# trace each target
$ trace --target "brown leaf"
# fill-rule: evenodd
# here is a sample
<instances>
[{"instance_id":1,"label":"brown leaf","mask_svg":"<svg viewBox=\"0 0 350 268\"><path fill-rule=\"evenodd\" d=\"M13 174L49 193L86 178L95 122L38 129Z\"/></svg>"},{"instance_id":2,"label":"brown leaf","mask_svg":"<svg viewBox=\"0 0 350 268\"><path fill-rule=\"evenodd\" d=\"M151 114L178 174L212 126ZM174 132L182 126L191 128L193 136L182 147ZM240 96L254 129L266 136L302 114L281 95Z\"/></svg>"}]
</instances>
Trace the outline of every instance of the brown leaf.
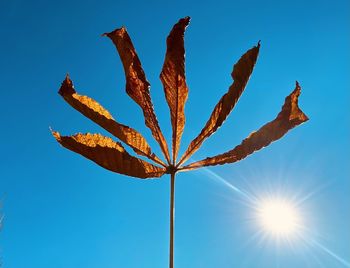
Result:
<instances>
[{"instance_id":1,"label":"brown leaf","mask_svg":"<svg viewBox=\"0 0 350 268\"><path fill-rule=\"evenodd\" d=\"M122 61L124 68L126 79L126 91L129 96L142 108L145 119L145 124L151 131L153 136L159 144L165 156L168 163L170 163L169 153L167 144L159 126L154 110L150 95L150 85L146 78L139 59L137 55L134 47L126 29L122 27L104 35L108 36L113 42L116 47Z\"/></svg>"},{"instance_id":2,"label":"brown leaf","mask_svg":"<svg viewBox=\"0 0 350 268\"><path fill-rule=\"evenodd\" d=\"M144 137L138 132L132 128L118 123L113 118L109 112L97 102L89 97L80 95L76 93L73 83L67 75L60 88L59 93L65 100L68 103L74 108L87 117L108 131L123 142L128 145L138 154L145 156L159 164L165 166L165 164L152 152L150 147Z\"/></svg>"},{"instance_id":3,"label":"brown leaf","mask_svg":"<svg viewBox=\"0 0 350 268\"><path fill-rule=\"evenodd\" d=\"M73 136L62 136L57 132L52 131L52 134L60 144L66 148L79 154L93 161L99 165L111 171L122 174L135 177L142 178L161 177L165 172L165 168L160 168L142 160L132 156L127 153L120 143L115 142L110 138L97 134L77 134Z\"/></svg>"},{"instance_id":4,"label":"brown leaf","mask_svg":"<svg viewBox=\"0 0 350 268\"><path fill-rule=\"evenodd\" d=\"M281 111L274 120L266 124L257 131L252 133L237 146L232 150L225 153L196 162L184 167L182 170L188 170L211 165L220 165L239 161L258 150L269 145L270 143L279 139L283 136L290 130L300 124L307 121L308 117L302 112L298 106L298 97L299 97L301 89L297 81L295 90L287 97Z\"/></svg>"},{"instance_id":5,"label":"brown leaf","mask_svg":"<svg viewBox=\"0 0 350 268\"><path fill-rule=\"evenodd\" d=\"M204 140L214 133L223 123L227 117L234 107L245 88L256 62L259 53L260 43L258 45L247 51L234 66L233 70L231 75L234 81L230 87L227 93L223 96L215 107L209 119L204 127L200 133L190 144L188 148L180 160L178 166L185 162L191 155L199 149Z\"/></svg>"},{"instance_id":6,"label":"brown leaf","mask_svg":"<svg viewBox=\"0 0 350 268\"><path fill-rule=\"evenodd\" d=\"M188 89L185 76L185 60L184 37L184 32L190 21L189 17L181 19L174 26L167 39L167 49L164 64L160 76L162 82L164 87L165 96L170 109L171 120L173 132L172 135L172 142L173 164L175 164L185 123L184 107L188 96Z\"/></svg>"}]
</instances>

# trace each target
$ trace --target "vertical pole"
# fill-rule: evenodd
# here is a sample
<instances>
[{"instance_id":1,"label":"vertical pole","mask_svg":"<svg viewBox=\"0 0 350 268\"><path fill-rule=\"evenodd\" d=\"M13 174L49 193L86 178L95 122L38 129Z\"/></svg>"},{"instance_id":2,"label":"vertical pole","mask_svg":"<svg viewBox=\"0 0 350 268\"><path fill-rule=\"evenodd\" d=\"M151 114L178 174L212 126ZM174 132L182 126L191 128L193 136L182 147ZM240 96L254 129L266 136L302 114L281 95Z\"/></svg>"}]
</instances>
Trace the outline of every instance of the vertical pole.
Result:
<instances>
[{"instance_id":1,"label":"vertical pole","mask_svg":"<svg viewBox=\"0 0 350 268\"><path fill-rule=\"evenodd\" d=\"M175 185L175 172L173 172L171 173L170 190L170 242L169 261L169 268L173 268L174 266L174 217L175 212L174 205Z\"/></svg>"}]
</instances>

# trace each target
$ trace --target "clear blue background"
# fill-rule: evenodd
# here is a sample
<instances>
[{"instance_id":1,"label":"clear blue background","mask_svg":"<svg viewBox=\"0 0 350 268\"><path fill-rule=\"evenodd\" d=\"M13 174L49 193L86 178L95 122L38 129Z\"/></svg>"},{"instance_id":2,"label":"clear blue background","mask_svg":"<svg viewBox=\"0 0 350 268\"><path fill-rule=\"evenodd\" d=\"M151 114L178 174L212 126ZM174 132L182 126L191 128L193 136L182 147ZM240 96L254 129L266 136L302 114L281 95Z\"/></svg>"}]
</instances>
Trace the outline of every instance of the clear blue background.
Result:
<instances>
[{"instance_id":1,"label":"clear blue background","mask_svg":"<svg viewBox=\"0 0 350 268\"><path fill-rule=\"evenodd\" d=\"M140 108L125 94L125 81L121 63L114 47L108 38L99 35L124 25L128 28L152 88L152 96L159 121L167 139L171 136L169 113L159 76L165 53L165 40L172 26L180 18L188 15L193 18L186 32L186 71L190 91L186 108L187 120L180 154L204 125L214 106L231 83L232 66L244 52L261 40L262 45L258 62L244 94L224 126L206 142L193 158L197 159L229 150L250 133L275 117L287 95L293 90L295 81L299 81L303 89L299 104L311 120L292 131L281 140L237 164L209 168L215 173L240 189L263 197L267 192L300 199L313 192L300 206L307 226L316 240L349 263L350 259L350 170L349 166L350 138L349 110L350 60L350 1L313 1L101 1L34 1L2 0L0 4L1 150L0 192L5 220L0 235L1 259L5 268L120 268L167 267L168 259L169 177L157 180L139 180L109 172L78 155L60 147L50 135L49 125L65 134L80 132L105 132L68 106L56 92L68 71L77 90L98 100L122 123L132 126L143 133L156 152L160 155L158 147L145 126ZM251 219L252 211L245 199L208 172L196 171L179 174L176 187L176 223L175 262L177 268L275 267L292 268L317 267L334 268L347 266L319 247L300 241L276 247L272 241L253 236L260 228Z\"/></svg>"}]
</instances>

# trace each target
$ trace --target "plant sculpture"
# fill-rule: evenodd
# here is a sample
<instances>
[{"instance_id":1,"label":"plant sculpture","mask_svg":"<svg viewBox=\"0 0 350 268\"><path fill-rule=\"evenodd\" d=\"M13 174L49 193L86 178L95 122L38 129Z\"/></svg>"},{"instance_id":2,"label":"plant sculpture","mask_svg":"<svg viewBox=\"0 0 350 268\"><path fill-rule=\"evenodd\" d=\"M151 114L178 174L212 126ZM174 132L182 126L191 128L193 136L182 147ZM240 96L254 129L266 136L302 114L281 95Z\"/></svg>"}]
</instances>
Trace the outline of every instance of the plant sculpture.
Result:
<instances>
[{"instance_id":1,"label":"plant sculpture","mask_svg":"<svg viewBox=\"0 0 350 268\"><path fill-rule=\"evenodd\" d=\"M75 90L72 82L68 76L64 80L59 92L66 102L81 113L109 132L125 144L131 147L135 153L149 159L152 163L131 155L125 150L122 144L100 134L78 134L71 136L62 136L57 132L52 132L57 141L63 146L91 160L110 171L142 179L161 177L165 174L170 174L170 246L169 267L173 268L174 250L174 205L175 177L178 172L191 170L203 167L237 162L274 141L279 139L294 127L308 120L307 116L298 108L298 99L301 89L297 81L294 91L286 98L281 110L275 119L266 124L243 140L241 144L227 152L188 164L184 164L201 146L203 142L213 134L221 126L232 110L243 92L255 65L259 53L260 43L246 52L233 67L232 75L233 83L217 104L205 125L198 136L194 138L183 155L178 159L178 153L185 122L184 108L188 95L188 89L185 76L185 63L184 32L190 21L189 16L181 19L175 24L167 38L167 48L163 67L160 76L164 89L165 97L169 107L172 127L172 149L170 154L167 143L163 135L157 120L150 95L150 85L146 78L136 51L128 34L126 28L122 27L104 35L110 38L116 47L124 67L126 79L126 92L141 108L143 112L146 126L150 129L153 136L158 143L165 158L165 161L154 154L144 137L135 129L117 122L108 111L93 99L78 94Z\"/></svg>"}]
</instances>

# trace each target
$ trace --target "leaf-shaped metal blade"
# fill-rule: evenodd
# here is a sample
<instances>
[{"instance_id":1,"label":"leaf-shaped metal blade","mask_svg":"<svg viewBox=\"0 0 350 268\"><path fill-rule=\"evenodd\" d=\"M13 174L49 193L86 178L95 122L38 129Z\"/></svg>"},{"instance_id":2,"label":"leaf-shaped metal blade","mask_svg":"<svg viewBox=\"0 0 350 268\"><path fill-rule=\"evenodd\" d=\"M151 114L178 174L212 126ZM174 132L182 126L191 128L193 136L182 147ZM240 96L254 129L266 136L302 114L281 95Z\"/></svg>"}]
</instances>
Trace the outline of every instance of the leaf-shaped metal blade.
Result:
<instances>
[{"instance_id":1,"label":"leaf-shaped metal blade","mask_svg":"<svg viewBox=\"0 0 350 268\"><path fill-rule=\"evenodd\" d=\"M79 154L93 161L97 164L111 171L130 176L141 178L161 177L165 172L165 168L158 167L128 154L121 144L116 142L109 138L98 134L78 134L71 136L62 136L57 132L52 131L53 135L60 144L66 148Z\"/></svg>"},{"instance_id":2,"label":"leaf-shaped metal blade","mask_svg":"<svg viewBox=\"0 0 350 268\"><path fill-rule=\"evenodd\" d=\"M125 28L123 27L103 35L108 36L112 41L116 47L123 64L126 78L126 91L129 96L142 108L145 119L146 126L151 130L153 136L159 144L165 156L168 163L170 163L169 153L167 144L159 126L154 110L150 95L150 85L146 78L136 51L128 34Z\"/></svg>"},{"instance_id":3,"label":"leaf-shaped metal blade","mask_svg":"<svg viewBox=\"0 0 350 268\"><path fill-rule=\"evenodd\" d=\"M233 70L231 75L234 81L230 87L227 93L223 95L223 96L215 107L209 119L204 127L200 133L190 144L188 148L180 160L178 166L185 162L191 155L199 149L204 140L214 133L223 123L234 107L243 92L251 74L255 65L258 55L260 46L259 42L258 45L249 50L240 58L238 62L234 65Z\"/></svg>"},{"instance_id":4,"label":"leaf-shaped metal blade","mask_svg":"<svg viewBox=\"0 0 350 268\"><path fill-rule=\"evenodd\" d=\"M93 99L89 97L80 95L75 91L73 83L67 74L67 76L60 87L59 93L64 99L65 101L78 111L108 131L123 142L131 147L137 154L145 156L159 164L165 166L165 164L152 152L150 147L144 137L138 132L134 129L119 123L115 121L109 112L97 102Z\"/></svg>"},{"instance_id":5,"label":"leaf-shaped metal blade","mask_svg":"<svg viewBox=\"0 0 350 268\"><path fill-rule=\"evenodd\" d=\"M169 106L172 126L173 131L172 136L172 158L173 164L175 164L181 140L181 137L184 129L185 121L184 107L188 96L188 89L185 76L185 60L184 37L184 32L190 21L189 17L181 19L174 26L167 39L167 49L164 64L160 76L161 81L162 81L167 102Z\"/></svg>"},{"instance_id":6,"label":"leaf-shaped metal blade","mask_svg":"<svg viewBox=\"0 0 350 268\"><path fill-rule=\"evenodd\" d=\"M209 157L203 160L196 162L184 167L182 170L188 170L206 166L219 165L236 162L239 161L258 150L269 145L270 143L279 139L287 133L291 129L308 120L308 117L302 112L298 106L298 99L301 88L297 82L295 90L286 98L281 111L274 120L266 124L257 131L252 133L237 146L234 149L222 154L213 157Z\"/></svg>"}]
</instances>

